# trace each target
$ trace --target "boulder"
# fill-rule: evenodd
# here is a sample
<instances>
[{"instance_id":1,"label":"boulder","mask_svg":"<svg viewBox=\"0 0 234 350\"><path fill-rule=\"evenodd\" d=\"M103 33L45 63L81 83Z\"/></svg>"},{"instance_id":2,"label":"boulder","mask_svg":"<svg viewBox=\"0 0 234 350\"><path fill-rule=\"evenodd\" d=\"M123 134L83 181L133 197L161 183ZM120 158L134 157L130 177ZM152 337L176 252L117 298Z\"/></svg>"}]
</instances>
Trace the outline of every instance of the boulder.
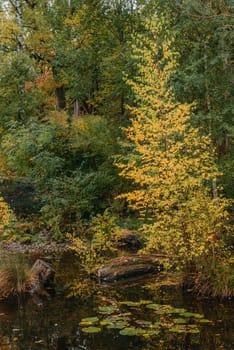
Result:
<instances>
[{"instance_id":1,"label":"boulder","mask_svg":"<svg viewBox=\"0 0 234 350\"><path fill-rule=\"evenodd\" d=\"M116 244L117 248L124 250L127 250L136 251L142 248L143 246L142 242L139 236L136 232L129 230L125 229L121 229L121 234Z\"/></svg>"},{"instance_id":2,"label":"boulder","mask_svg":"<svg viewBox=\"0 0 234 350\"><path fill-rule=\"evenodd\" d=\"M45 260L37 259L33 266L32 265L31 272L32 276L34 276L32 285L30 289L31 294L32 293L36 293L39 291L44 290L52 285L54 278L55 272L51 265L44 261Z\"/></svg>"},{"instance_id":3,"label":"boulder","mask_svg":"<svg viewBox=\"0 0 234 350\"><path fill-rule=\"evenodd\" d=\"M94 278L100 282L112 282L120 280L142 276L149 274L153 274L158 273L163 270L163 265L162 261L166 257L162 255L145 255L141 254L143 255L138 255L124 256L117 258L103 265L96 269L91 275L92 278Z\"/></svg>"}]
</instances>

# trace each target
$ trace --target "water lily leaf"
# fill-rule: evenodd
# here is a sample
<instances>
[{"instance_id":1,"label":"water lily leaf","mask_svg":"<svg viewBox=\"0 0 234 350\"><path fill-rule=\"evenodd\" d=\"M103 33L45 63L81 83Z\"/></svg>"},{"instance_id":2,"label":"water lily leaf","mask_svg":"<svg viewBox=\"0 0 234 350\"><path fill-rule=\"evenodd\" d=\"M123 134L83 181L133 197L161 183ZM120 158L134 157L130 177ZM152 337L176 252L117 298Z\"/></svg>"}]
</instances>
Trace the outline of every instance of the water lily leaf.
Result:
<instances>
[{"instance_id":1,"label":"water lily leaf","mask_svg":"<svg viewBox=\"0 0 234 350\"><path fill-rule=\"evenodd\" d=\"M201 323L212 323L210 320L206 319L199 319L198 321Z\"/></svg>"},{"instance_id":2,"label":"water lily leaf","mask_svg":"<svg viewBox=\"0 0 234 350\"><path fill-rule=\"evenodd\" d=\"M187 309L181 308L171 308L170 311L171 314L181 314L187 311L185 310Z\"/></svg>"},{"instance_id":3,"label":"water lily leaf","mask_svg":"<svg viewBox=\"0 0 234 350\"><path fill-rule=\"evenodd\" d=\"M151 326L152 324L152 322L144 320L135 320L135 323L139 325L146 326Z\"/></svg>"},{"instance_id":4,"label":"water lily leaf","mask_svg":"<svg viewBox=\"0 0 234 350\"><path fill-rule=\"evenodd\" d=\"M197 325L195 324L190 324L188 325L187 326L187 327L192 328L197 328Z\"/></svg>"},{"instance_id":5,"label":"water lily leaf","mask_svg":"<svg viewBox=\"0 0 234 350\"><path fill-rule=\"evenodd\" d=\"M125 305L131 307L140 307L142 305L141 302L126 301L123 301L118 304L123 305Z\"/></svg>"},{"instance_id":6,"label":"water lily leaf","mask_svg":"<svg viewBox=\"0 0 234 350\"><path fill-rule=\"evenodd\" d=\"M142 335L147 337L149 336L156 335L157 335L161 332L160 331L155 329L156 330L146 330L146 333Z\"/></svg>"},{"instance_id":7,"label":"water lily leaf","mask_svg":"<svg viewBox=\"0 0 234 350\"><path fill-rule=\"evenodd\" d=\"M142 305L145 305L150 304L153 302L149 300L141 300L138 302Z\"/></svg>"},{"instance_id":8,"label":"water lily leaf","mask_svg":"<svg viewBox=\"0 0 234 350\"><path fill-rule=\"evenodd\" d=\"M111 321L107 321L104 320L100 321L100 326L105 326L110 325L113 323Z\"/></svg>"},{"instance_id":9,"label":"water lily leaf","mask_svg":"<svg viewBox=\"0 0 234 350\"><path fill-rule=\"evenodd\" d=\"M116 312L116 307L114 306L100 306L98 307L99 313L104 314L108 314L108 315L113 313Z\"/></svg>"},{"instance_id":10,"label":"water lily leaf","mask_svg":"<svg viewBox=\"0 0 234 350\"><path fill-rule=\"evenodd\" d=\"M196 325L176 325L176 326L169 329L170 332L181 333L187 333L196 334L200 332L198 328L197 329Z\"/></svg>"},{"instance_id":11,"label":"water lily leaf","mask_svg":"<svg viewBox=\"0 0 234 350\"><path fill-rule=\"evenodd\" d=\"M108 322L113 323L119 321L128 321L129 319L130 318L126 315L124 314L121 314L117 315L112 315L103 319L104 322Z\"/></svg>"},{"instance_id":12,"label":"water lily leaf","mask_svg":"<svg viewBox=\"0 0 234 350\"><path fill-rule=\"evenodd\" d=\"M191 317L194 317L194 313L190 312L184 312L179 314L184 317L189 317L187 318Z\"/></svg>"},{"instance_id":13,"label":"water lily leaf","mask_svg":"<svg viewBox=\"0 0 234 350\"><path fill-rule=\"evenodd\" d=\"M186 332L186 329L185 328L178 325L178 326L173 327L168 330L171 332L178 333L182 333Z\"/></svg>"},{"instance_id":14,"label":"water lily leaf","mask_svg":"<svg viewBox=\"0 0 234 350\"><path fill-rule=\"evenodd\" d=\"M168 310L162 308L160 309L155 309L154 312L159 315L171 314L170 313L169 311L168 313Z\"/></svg>"},{"instance_id":15,"label":"water lily leaf","mask_svg":"<svg viewBox=\"0 0 234 350\"><path fill-rule=\"evenodd\" d=\"M108 317L104 319L100 322L104 322L108 324L108 323L111 324L114 322L117 322L115 321L119 320L119 318L113 317Z\"/></svg>"},{"instance_id":16,"label":"water lily leaf","mask_svg":"<svg viewBox=\"0 0 234 350\"><path fill-rule=\"evenodd\" d=\"M163 325L161 321L158 321L154 323L150 326L153 328L158 328L162 326Z\"/></svg>"},{"instance_id":17,"label":"water lily leaf","mask_svg":"<svg viewBox=\"0 0 234 350\"><path fill-rule=\"evenodd\" d=\"M173 322L177 324L184 324L188 321L186 319L182 318L175 318L177 319L173 319Z\"/></svg>"},{"instance_id":18,"label":"water lily leaf","mask_svg":"<svg viewBox=\"0 0 234 350\"><path fill-rule=\"evenodd\" d=\"M82 328L82 331L85 333L93 334L94 333L98 333L102 330L101 329L100 327L91 327L93 326L90 327Z\"/></svg>"},{"instance_id":19,"label":"water lily leaf","mask_svg":"<svg viewBox=\"0 0 234 350\"><path fill-rule=\"evenodd\" d=\"M204 315L197 313L193 313L193 317L199 319L203 319L204 317Z\"/></svg>"},{"instance_id":20,"label":"water lily leaf","mask_svg":"<svg viewBox=\"0 0 234 350\"><path fill-rule=\"evenodd\" d=\"M80 325L87 325L91 324L90 325L95 323L99 321L99 318L97 317L86 317L88 318L83 318L80 323Z\"/></svg>"},{"instance_id":21,"label":"water lily leaf","mask_svg":"<svg viewBox=\"0 0 234 350\"><path fill-rule=\"evenodd\" d=\"M130 312L125 312L127 313L122 313L118 315L121 316L122 318L126 317L124 318L130 318L127 316L131 316L133 314Z\"/></svg>"},{"instance_id":22,"label":"water lily leaf","mask_svg":"<svg viewBox=\"0 0 234 350\"><path fill-rule=\"evenodd\" d=\"M161 309L162 307L162 305L158 304L150 303L152 304L148 304L147 303L146 308L151 309Z\"/></svg>"},{"instance_id":23,"label":"water lily leaf","mask_svg":"<svg viewBox=\"0 0 234 350\"><path fill-rule=\"evenodd\" d=\"M127 325L128 327L128 322L120 321L118 322L117 322L107 326L108 329L122 329L126 327Z\"/></svg>"},{"instance_id":24,"label":"water lily leaf","mask_svg":"<svg viewBox=\"0 0 234 350\"><path fill-rule=\"evenodd\" d=\"M120 335L133 336L142 335L147 333L147 331L143 329L139 328L130 327L126 328L125 328L120 331Z\"/></svg>"},{"instance_id":25,"label":"water lily leaf","mask_svg":"<svg viewBox=\"0 0 234 350\"><path fill-rule=\"evenodd\" d=\"M83 327L85 326L89 326L93 325L93 322L85 322L81 321L80 323L79 321L79 325Z\"/></svg>"},{"instance_id":26,"label":"water lily leaf","mask_svg":"<svg viewBox=\"0 0 234 350\"><path fill-rule=\"evenodd\" d=\"M196 334L200 333L200 330L197 328L193 328L195 329L188 329L188 331L187 332L192 334Z\"/></svg>"}]
</instances>

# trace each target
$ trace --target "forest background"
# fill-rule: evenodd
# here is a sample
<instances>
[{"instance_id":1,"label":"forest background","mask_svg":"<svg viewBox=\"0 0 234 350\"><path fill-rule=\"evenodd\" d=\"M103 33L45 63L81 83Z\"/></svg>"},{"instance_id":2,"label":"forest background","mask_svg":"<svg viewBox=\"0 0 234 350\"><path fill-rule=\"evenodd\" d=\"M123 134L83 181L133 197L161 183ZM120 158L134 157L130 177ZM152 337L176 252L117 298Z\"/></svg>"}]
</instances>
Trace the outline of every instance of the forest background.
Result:
<instances>
[{"instance_id":1,"label":"forest background","mask_svg":"<svg viewBox=\"0 0 234 350\"><path fill-rule=\"evenodd\" d=\"M233 61L234 5L232 0L112 0L53 0L12 0L0 2L1 17L0 26L0 96L1 226L1 240L17 240L23 243L40 241L43 233L55 241L62 241L71 236L76 237L76 250L91 250L95 261L102 260L106 253L113 253L113 243L122 228L139 231L145 251L165 253L170 257L170 265L175 264L180 269L194 273L197 289L209 294L230 296L234 294L233 224L234 171L233 142L234 127L233 120Z\"/></svg>"}]
</instances>

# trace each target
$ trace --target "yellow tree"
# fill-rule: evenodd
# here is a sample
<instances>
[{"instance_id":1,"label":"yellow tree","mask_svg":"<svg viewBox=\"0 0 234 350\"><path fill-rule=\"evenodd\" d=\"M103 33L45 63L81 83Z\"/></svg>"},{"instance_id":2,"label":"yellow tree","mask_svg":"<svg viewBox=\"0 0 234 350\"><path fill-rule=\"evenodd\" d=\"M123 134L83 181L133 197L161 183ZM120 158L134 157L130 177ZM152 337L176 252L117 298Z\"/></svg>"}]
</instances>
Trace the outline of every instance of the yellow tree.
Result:
<instances>
[{"instance_id":1,"label":"yellow tree","mask_svg":"<svg viewBox=\"0 0 234 350\"><path fill-rule=\"evenodd\" d=\"M220 244L219 239L224 229L227 213L225 209L225 201L213 195L212 184L219 174L215 162L215 157L210 138L200 134L198 129L193 127L190 122L192 106L176 102L173 94L170 79L176 65L175 55L171 53L166 43L158 49L152 41L141 39L141 48L135 46L135 51L138 62L139 75L134 81L129 81L136 98L136 107L129 107L132 115L131 125L125 129L128 142L128 155L117 165L121 170L121 176L130 179L134 184L135 189L122 195L133 209L138 211L144 222L143 230L147 241L147 250L165 252L186 265L199 261L201 257L210 256L214 262L217 248ZM158 56L163 57L159 61Z\"/></svg>"}]
</instances>

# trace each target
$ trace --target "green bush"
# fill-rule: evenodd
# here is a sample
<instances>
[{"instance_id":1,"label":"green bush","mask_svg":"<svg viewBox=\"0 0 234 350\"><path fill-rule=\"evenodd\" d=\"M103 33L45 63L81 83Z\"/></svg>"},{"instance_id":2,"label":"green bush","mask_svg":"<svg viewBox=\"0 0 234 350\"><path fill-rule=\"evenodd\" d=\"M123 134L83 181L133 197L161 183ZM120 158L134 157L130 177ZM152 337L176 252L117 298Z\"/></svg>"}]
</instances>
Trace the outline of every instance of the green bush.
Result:
<instances>
[{"instance_id":1,"label":"green bush","mask_svg":"<svg viewBox=\"0 0 234 350\"><path fill-rule=\"evenodd\" d=\"M111 206L118 191L120 181L118 177L118 171L113 165L113 156L117 150L117 129L113 127L112 123L104 118L95 116L88 116L75 120L69 124L66 120L60 120L69 117L64 113L58 120L54 117L44 123L32 121L26 126L17 128L3 135L2 150L8 166L6 173L10 169L14 176L14 182L19 181L30 184L31 190L27 194L29 201L29 212L40 215L45 228L54 232L54 238L59 239L63 238L65 232L73 232L80 220L89 220L98 213L102 213L107 207ZM26 205L24 199L21 204L15 200L15 207L17 203L17 210L20 214ZM25 199L25 193L21 198Z\"/></svg>"}]
</instances>

